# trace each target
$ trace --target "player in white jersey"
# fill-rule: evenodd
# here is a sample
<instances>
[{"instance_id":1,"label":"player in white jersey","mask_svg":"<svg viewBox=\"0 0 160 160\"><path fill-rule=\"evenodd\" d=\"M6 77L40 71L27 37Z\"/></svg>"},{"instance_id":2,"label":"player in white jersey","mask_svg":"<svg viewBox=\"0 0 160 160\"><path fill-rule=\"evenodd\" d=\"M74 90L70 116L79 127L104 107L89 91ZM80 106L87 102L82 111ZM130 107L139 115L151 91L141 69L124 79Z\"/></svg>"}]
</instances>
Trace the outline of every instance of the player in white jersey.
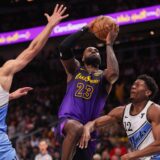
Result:
<instances>
[{"instance_id":1,"label":"player in white jersey","mask_svg":"<svg viewBox=\"0 0 160 160\"><path fill-rule=\"evenodd\" d=\"M60 21L68 16L69 15L64 15L64 13L66 9L67 8L62 5L60 6L58 5L57 4L51 16L47 14L45 14L46 17L48 21L48 23L43 30L31 43L28 48L23 51L16 59L7 61L0 69L0 160L15 160L17 159L15 151L12 147L11 142L10 142L6 132L7 128L5 121L7 113L8 107L9 96L9 92L14 74L18 72L24 68L40 51L43 47L48 39L49 36L52 31L52 30ZM11 98L14 95L12 94Z\"/></svg>"},{"instance_id":2,"label":"player in white jersey","mask_svg":"<svg viewBox=\"0 0 160 160\"><path fill-rule=\"evenodd\" d=\"M105 125L109 123L122 122L128 136L130 142L133 148L133 151L122 156L120 160L135 160L139 159L144 160L160 160L160 106L151 101L154 97L158 91L158 87L156 83L152 77L145 75L140 75L133 84L131 88L130 95L130 101L132 102L125 106L121 106L114 109L108 114L86 124L84 128L84 131L79 144L79 148L86 148L88 144L90 137L90 133L94 131L97 128Z\"/></svg>"}]
</instances>

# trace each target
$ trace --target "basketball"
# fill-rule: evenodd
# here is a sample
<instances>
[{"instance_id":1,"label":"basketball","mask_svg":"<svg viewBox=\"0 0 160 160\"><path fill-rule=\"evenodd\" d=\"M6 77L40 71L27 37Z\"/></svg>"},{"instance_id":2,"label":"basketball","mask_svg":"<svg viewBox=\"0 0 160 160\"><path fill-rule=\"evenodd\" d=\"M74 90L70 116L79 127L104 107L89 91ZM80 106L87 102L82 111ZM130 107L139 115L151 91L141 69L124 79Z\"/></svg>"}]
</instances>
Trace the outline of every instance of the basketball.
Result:
<instances>
[{"instance_id":1,"label":"basketball","mask_svg":"<svg viewBox=\"0 0 160 160\"><path fill-rule=\"evenodd\" d=\"M110 30L114 27L115 32L119 33L117 32L119 32L119 27L115 20L111 17L107 16L99 16L101 17L97 17L93 22L93 24L91 28L90 29L93 34L99 39L105 41L106 38L108 33L109 33Z\"/></svg>"}]
</instances>

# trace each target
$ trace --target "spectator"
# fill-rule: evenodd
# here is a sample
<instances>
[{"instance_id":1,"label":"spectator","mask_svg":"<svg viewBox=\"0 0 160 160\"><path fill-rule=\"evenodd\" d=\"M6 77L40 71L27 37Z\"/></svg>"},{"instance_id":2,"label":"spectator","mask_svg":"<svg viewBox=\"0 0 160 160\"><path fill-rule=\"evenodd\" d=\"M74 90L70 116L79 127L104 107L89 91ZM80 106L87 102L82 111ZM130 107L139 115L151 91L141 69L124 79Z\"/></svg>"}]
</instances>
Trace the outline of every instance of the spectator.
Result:
<instances>
[{"instance_id":1,"label":"spectator","mask_svg":"<svg viewBox=\"0 0 160 160\"><path fill-rule=\"evenodd\" d=\"M39 143L39 148L40 152L37 156L36 154L35 160L52 160L52 158L48 152L47 150L48 146L48 144L46 140L41 140Z\"/></svg>"},{"instance_id":2,"label":"spectator","mask_svg":"<svg viewBox=\"0 0 160 160\"><path fill-rule=\"evenodd\" d=\"M101 160L101 155L97 153L93 155L93 160Z\"/></svg>"}]
</instances>

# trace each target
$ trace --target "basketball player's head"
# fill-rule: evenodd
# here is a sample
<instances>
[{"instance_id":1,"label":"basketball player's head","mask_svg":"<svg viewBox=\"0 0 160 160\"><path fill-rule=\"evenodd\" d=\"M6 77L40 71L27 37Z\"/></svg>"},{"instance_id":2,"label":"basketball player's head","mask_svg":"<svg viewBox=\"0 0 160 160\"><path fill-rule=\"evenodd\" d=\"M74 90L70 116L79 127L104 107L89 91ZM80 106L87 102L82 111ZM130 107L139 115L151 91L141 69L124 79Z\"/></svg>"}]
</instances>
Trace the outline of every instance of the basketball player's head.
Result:
<instances>
[{"instance_id":1,"label":"basketball player's head","mask_svg":"<svg viewBox=\"0 0 160 160\"><path fill-rule=\"evenodd\" d=\"M48 144L46 140L44 139L39 142L39 146L38 146L41 154L46 154L47 152Z\"/></svg>"},{"instance_id":2,"label":"basketball player's head","mask_svg":"<svg viewBox=\"0 0 160 160\"><path fill-rule=\"evenodd\" d=\"M83 55L82 62L87 65L90 65L94 67L98 68L101 62L101 59L100 54L98 49L94 47L88 47L84 50Z\"/></svg>"},{"instance_id":3,"label":"basketball player's head","mask_svg":"<svg viewBox=\"0 0 160 160\"><path fill-rule=\"evenodd\" d=\"M145 100L153 100L156 95L158 91L158 86L153 78L149 76L144 74L145 75L140 75L133 84L131 88L130 96L131 100L138 102Z\"/></svg>"}]
</instances>

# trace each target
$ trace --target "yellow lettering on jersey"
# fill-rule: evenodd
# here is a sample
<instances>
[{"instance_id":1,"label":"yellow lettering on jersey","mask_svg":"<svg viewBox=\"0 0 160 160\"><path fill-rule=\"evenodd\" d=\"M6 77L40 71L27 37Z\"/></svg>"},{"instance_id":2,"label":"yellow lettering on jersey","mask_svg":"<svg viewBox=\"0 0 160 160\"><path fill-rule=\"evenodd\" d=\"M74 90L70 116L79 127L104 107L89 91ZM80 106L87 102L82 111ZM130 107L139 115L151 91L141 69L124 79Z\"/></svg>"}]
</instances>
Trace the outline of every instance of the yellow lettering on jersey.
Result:
<instances>
[{"instance_id":1,"label":"yellow lettering on jersey","mask_svg":"<svg viewBox=\"0 0 160 160\"><path fill-rule=\"evenodd\" d=\"M79 79L85 81L85 82L89 82L94 84L98 84L100 80L92 79L91 80L91 76L84 76L80 73L78 73L75 78L75 79Z\"/></svg>"}]
</instances>

